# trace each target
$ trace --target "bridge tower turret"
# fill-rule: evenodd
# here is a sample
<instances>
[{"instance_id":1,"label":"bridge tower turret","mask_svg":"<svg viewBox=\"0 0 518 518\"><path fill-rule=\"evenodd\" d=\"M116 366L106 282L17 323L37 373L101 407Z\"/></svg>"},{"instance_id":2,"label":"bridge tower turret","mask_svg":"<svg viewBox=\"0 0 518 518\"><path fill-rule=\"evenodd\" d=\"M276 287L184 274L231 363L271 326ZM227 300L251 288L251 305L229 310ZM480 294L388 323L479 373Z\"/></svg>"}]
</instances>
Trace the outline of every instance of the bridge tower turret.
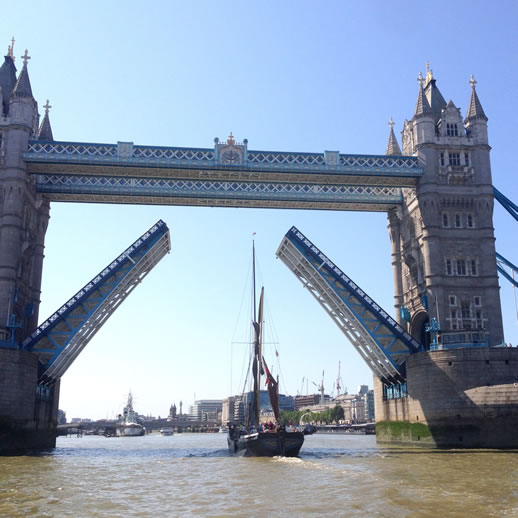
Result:
<instances>
[{"instance_id":1,"label":"bridge tower turret","mask_svg":"<svg viewBox=\"0 0 518 518\"><path fill-rule=\"evenodd\" d=\"M415 190L405 189L403 207L389 212L388 225L392 243L395 290L395 306L400 323L406 325L411 335L423 344L426 350L437 343L446 346L463 347L485 343L494 346L503 343L503 332L492 220L493 196L486 117L476 92L474 78L470 81L472 88L471 99L465 120L461 116L459 108L450 100L447 104L437 86L431 70L427 67L426 80L419 74L419 89L414 117L409 121L405 121L402 136L403 154L418 156L424 172ZM432 323L440 325L440 334L429 332Z\"/></svg>"},{"instance_id":2,"label":"bridge tower turret","mask_svg":"<svg viewBox=\"0 0 518 518\"><path fill-rule=\"evenodd\" d=\"M1 100L0 105L0 394L0 449L2 453L8 451L24 451L31 448L46 448L55 446L59 382L49 390L38 387L38 375L39 363L36 355L21 348L21 342L37 328L43 260L44 240L49 218L49 202L36 193L34 181L29 176L22 154L27 150L29 140L37 135L39 116L37 103L33 96L27 65L29 58L27 50L22 58L24 64L17 78L12 45L0 69Z\"/></svg>"},{"instance_id":3,"label":"bridge tower turret","mask_svg":"<svg viewBox=\"0 0 518 518\"><path fill-rule=\"evenodd\" d=\"M425 446L484 448L511 448L516 446L515 430L518 425L516 374L518 350L499 347L504 341L492 216L494 204L486 116L477 95L473 78L470 104L464 121L454 101L446 102L438 89L431 70L427 68L426 80L421 77L415 113L410 121L405 121L402 136L403 154L417 156L423 172L415 189L403 189L403 203L388 212L388 227L391 240L396 312L399 322L424 348L406 358L406 383L395 391L375 377L376 435L379 443L408 443Z\"/></svg>"},{"instance_id":4,"label":"bridge tower turret","mask_svg":"<svg viewBox=\"0 0 518 518\"><path fill-rule=\"evenodd\" d=\"M37 103L33 96L27 65L29 58L27 50L22 58L23 66L17 78L12 46L0 69L0 85L2 89L2 102L0 108L0 343L15 345L19 343L37 327L43 257L44 239L49 217L49 203L36 193L33 181L29 178L23 156L28 146L28 140L38 133L39 116Z\"/></svg>"}]
</instances>

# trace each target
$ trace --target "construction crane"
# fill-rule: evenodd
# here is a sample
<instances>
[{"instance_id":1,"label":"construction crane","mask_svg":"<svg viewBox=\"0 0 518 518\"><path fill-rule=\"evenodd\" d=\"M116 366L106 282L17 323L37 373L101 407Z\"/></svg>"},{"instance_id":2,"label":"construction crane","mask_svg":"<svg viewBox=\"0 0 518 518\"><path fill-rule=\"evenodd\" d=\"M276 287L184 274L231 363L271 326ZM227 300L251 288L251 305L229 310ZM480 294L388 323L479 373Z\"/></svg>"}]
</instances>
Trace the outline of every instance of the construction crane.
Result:
<instances>
[{"instance_id":1,"label":"construction crane","mask_svg":"<svg viewBox=\"0 0 518 518\"><path fill-rule=\"evenodd\" d=\"M338 370L338 374L336 382L336 395L339 396L341 392L342 386L342 381L340 372L341 370L341 363L339 360Z\"/></svg>"},{"instance_id":2,"label":"construction crane","mask_svg":"<svg viewBox=\"0 0 518 518\"><path fill-rule=\"evenodd\" d=\"M299 392L298 393L299 395L303 395L303 391L304 385L305 377L303 376L301 384L301 388Z\"/></svg>"},{"instance_id":3,"label":"construction crane","mask_svg":"<svg viewBox=\"0 0 518 518\"><path fill-rule=\"evenodd\" d=\"M317 388L320 393L320 404L324 404L325 399L324 392L324 370L322 373L322 379L320 385L318 385L314 382L312 382Z\"/></svg>"}]
</instances>

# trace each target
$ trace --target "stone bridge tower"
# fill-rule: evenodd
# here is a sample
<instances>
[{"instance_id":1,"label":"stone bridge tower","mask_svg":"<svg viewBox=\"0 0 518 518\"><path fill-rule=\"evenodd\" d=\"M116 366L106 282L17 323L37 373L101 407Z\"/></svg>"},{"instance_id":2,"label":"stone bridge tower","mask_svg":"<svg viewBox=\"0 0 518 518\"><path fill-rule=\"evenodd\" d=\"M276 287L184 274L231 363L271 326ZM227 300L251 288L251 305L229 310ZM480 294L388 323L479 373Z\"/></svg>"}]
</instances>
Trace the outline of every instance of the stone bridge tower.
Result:
<instances>
[{"instance_id":1,"label":"stone bridge tower","mask_svg":"<svg viewBox=\"0 0 518 518\"><path fill-rule=\"evenodd\" d=\"M49 218L49 202L37 194L33 180L29 177L23 158L29 139L39 138L52 141L52 133L48 117L48 101L41 127L39 123L38 105L33 96L27 68L28 55L25 50L22 68L17 78L12 45L0 69L0 319L0 453L38 448L46 448L55 446L57 408L59 396L59 382L49 389L38 387L38 359L33 353L17 348L19 344L37 328L44 252L44 240Z\"/></svg>"},{"instance_id":2,"label":"stone bridge tower","mask_svg":"<svg viewBox=\"0 0 518 518\"><path fill-rule=\"evenodd\" d=\"M406 326L412 336L429 348L435 338L441 345L461 347L486 343L492 346L503 343L503 331L496 262L492 216L494 203L489 154L487 119L476 92L476 81L471 77L471 98L465 119L452 101L446 102L438 89L431 70L427 68L426 79L419 75L419 91L414 115L410 121L405 121L402 135L403 155L418 156L424 173L415 190L405 190L403 208L392 210L388 216L388 227L391 240L395 290L395 307L400 323ZM387 154L400 154L399 146L391 128ZM429 330L440 325L440 333Z\"/></svg>"},{"instance_id":3,"label":"stone bridge tower","mask_svg":"<svg viewBox=\"0 0 518 518\"><path fill-rule=\"evenodd\" d=\"M49 203L36 193L33 181L29 178L23 158L23 153L27 150L29 138L53 139L48 116L48 102L45 116L40 127L37 103L33 96L27 68L28 55L26 50L21 71L17 79L13 50L11 46L0 69L0 241L3 245L0 249L0 341L21 341L37 327L40 296L44 241L45 234L49 218Z\"/></svg>"}]
</instances>

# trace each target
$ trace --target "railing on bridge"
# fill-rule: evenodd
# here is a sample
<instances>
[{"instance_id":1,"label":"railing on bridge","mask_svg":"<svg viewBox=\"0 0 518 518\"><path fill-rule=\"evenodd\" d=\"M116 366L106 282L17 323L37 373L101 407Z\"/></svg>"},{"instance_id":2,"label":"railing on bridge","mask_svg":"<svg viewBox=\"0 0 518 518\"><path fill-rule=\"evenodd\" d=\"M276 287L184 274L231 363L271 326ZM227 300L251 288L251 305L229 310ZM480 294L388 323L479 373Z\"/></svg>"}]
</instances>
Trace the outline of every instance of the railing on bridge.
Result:
<instances>
[{"instance_id":1,"label":"railing on bridge","mask_svg":"<svg viewBox=\"0 0 518 518\"><path fill-rule=\"evenodd\" d=\"M43 385L49 385L61 377L78 355L111 315L152 269L171 250L169 229L161 219L105 268L48 319L43 323L23 342L22 347L35 353L43 366L39 382Z\"/></svg>"},{"instance_id":2,"label":"railing on bridge","mask_svg":"<svg viewBox=\"0 0 518 518\"><path fill-rule=\"evenodd\" d=\"M386 383L390 384L404 382L406 378L405 369L405 362L409 355L420 350L420 344L407 333L398 323L331 261L308 239L296 227L292 227L283 239L276 255L282 260L311 293L335 322L375 374Z\"/></svg>"}]
</instances>

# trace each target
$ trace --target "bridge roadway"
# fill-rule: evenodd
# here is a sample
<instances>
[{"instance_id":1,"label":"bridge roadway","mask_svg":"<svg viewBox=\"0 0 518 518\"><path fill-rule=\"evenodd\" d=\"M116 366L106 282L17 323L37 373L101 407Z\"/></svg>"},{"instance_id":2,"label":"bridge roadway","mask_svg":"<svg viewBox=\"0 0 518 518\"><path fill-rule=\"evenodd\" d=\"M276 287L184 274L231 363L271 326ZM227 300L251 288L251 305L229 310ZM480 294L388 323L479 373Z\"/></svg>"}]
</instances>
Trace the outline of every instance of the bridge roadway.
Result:
<instances>
[{"instance_id":1,"label":"bridge roadway","mask_svg":"<svg viewBox=\"0 0 518 518\"><path fill-rule=\"evenodd\" d=\"M32 140L23 156L29 174L33 176L37 190L53 201L174 205L351 210L386 211L402 202L402 188L414 188L422 172L416 156L349 155L331 151L321 153L258 151L248 150L248 142L236 143L231 135L226 142L221 143L216 138L214 148L197 148L142 146L127 142L112 144L101 144Z\"/></svg>"},{"instance_id":2,"label":"bridge roadway","mask_svg":"<svg viewBox=\"0 0 518 518\"><path fill-rule=\"evenodd\" d=\"M141 422L148 432L159 430L163 428L174 428L175 431L185 431L188 429L195 431L218 431L221 423L217 421L209 421L189 420L185 419L170 421L165 418L163 419L157 419ZM87 431L98 431L104 429L116 429L119 425L118 421L108 420L101 420L77 423L68 423L57 426L57 435L67 435L79 433L84 433Z\"/></svg>"}]
</instances>

